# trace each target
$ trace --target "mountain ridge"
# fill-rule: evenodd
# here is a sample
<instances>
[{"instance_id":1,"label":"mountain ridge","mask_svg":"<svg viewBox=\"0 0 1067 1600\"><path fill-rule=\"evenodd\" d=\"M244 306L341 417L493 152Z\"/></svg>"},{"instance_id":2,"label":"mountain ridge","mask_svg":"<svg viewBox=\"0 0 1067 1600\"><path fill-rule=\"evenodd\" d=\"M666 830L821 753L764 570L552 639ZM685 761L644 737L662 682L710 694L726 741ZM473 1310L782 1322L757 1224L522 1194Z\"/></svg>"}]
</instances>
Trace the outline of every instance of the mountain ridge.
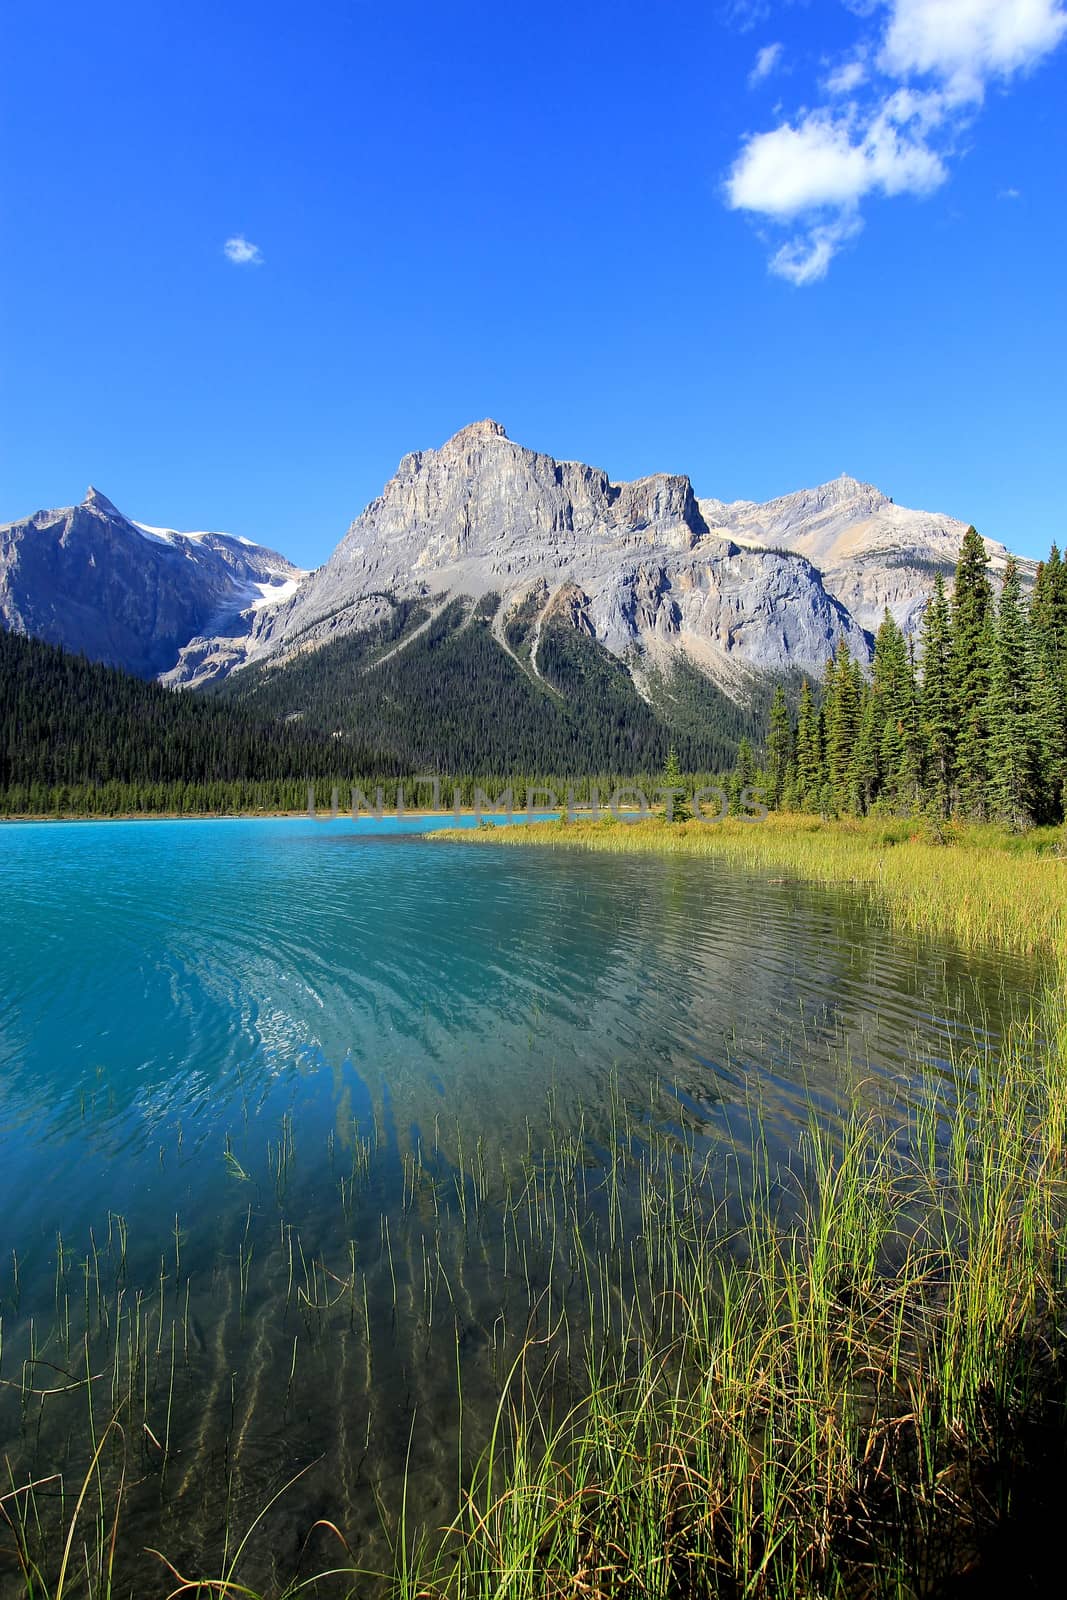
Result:
<instances>
[{"instance_id":1,"label":"mountain ridge","mask_svg":"<svg viewBox=\"0 0 1067 1600\"><path fill-rule=\"evenodd\" d=\"M132 522L92 485L80 507L43 511L0 528L0 623L178 686L202 687L258 662L278 671L297 656L381 623L402 603L417 603L436 613L455 599L477 607L497 596L491 634L505 651L510 617L532 614L526 669L536 679L541 622L562 617L624 664L642 693L650 673L693 668L735 698L744 698L756 677L802 671L814 676L842 639L864 661L885 606L907 632L916 630L935 569L951 570L966 525L955 518L896 506L879 488L847 475L764 502L698 497L685 474L657 472L627 483L583 462L558 460L512 441L500 422L487 418L467 424L439 447L408 452L384 488L352 522L326 563L307 574L275 551L223 533L189 533ZM1005 546L985 540L994 573L1008 559ZM46 534L50 562L32 547ZM111 566L111 588L94 568Z\"/></svg>"}]
</instances>

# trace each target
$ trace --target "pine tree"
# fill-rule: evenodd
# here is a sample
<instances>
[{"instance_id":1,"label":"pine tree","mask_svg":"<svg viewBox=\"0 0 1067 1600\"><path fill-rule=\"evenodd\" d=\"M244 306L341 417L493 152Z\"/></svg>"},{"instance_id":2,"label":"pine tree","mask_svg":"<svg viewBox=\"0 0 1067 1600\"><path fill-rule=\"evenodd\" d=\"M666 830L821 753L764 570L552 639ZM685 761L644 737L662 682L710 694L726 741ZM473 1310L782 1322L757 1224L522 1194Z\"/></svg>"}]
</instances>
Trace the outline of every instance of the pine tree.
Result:
<instances>
[{"instance_id":1,"label":"pine tree","mask_svg":"<svg viewBox=\"0 0 1067 1600\"><path fill-rule=\"evenodd\" d=\"M802 810L815 810L819 807L822 778L822 752L819 713L816 706L810 683L805 681L800 696L796 741L796 786L798 803Z\"/></svg>"},{"instance_id":2,"label":"pine tree","mask_svg":"<svg viewBox=\"0 0 1067 1600\"><path fill-rule=\"evenodd\" d=\"M793 733L791 720L783 687L779 683L775 689L770 712L770 722L767 746L767 803L772 809L781 810L793 759Z\"/></svg>"},{"instance_id":3,"label":"pine tree","mask_svg":"<svg viewBox=\"0 0 1067 1600\"><path fill-rule=\"evenodd\" d=\"M881 785L880 754L882 728L880 702L870 688L865 687L862 697L859 730L853 753L851 777L851 788L856 798L857 807L861 813L866 813L877 800Z\"/></svg>"},{"instance_id":4,"label":"pine tree","mask_svg":"<svg viewBox=\"0 0 1067 1600\"><path fill-rule=\"evenodd\" d=\"M859 732L861 710L862 676L852 659L846 639L842 636L839 642L836 659L828 664L824 709L825 771L834 812L841 813L858 810L858 806L852 782L852 755Z\"/></svg>"},{"instance_id":5,"label":"pine tree","mask_svg":"<svg viewBox=\"0 0 1067 1600\"><path fill-rule=\"evenodd\" d=\"M981 818L987 813L989 774L988 751L988 715L994 642L992 590L986 572L986 556L983 542L972 525L964 537L957 566L951 612L951 667L952 713L956 726L955 769L955 791L957 807L966 815Z\"/></svg>"},{"instance_id":6,"label":"pine tree","mask_svg":"<svg viewBox=\"0 0 1067 1600\"><path fill-rule=\"evenodd\" d=\"M689 820L691 813L688 805L683 774L679 765L674 745L670 744L661 775L661 787L667 791L678 791L668 801L666 809L666 821L671 822L683 822Z\"/></svg>"},{"instance_id":7,"label":"pine tree","mask_svg":"<svg viewBox=\"0 0 1067 1600\"><path fill-rule=\"evenodd\" d=\"M998 608L988 713L989 734L989 797L993 817L1016 830L1032 825L1038 804L1037 784L1040 757L1035 710L1035 661L1027 615L1022 603L1020 578L1015 558L1009 556Z\"/></svg>"},{"instance_id":8,"label":"pine tree","mask_svg":"<svg viewBox=\"0 0 1067 1600\"><path fill-rule=\"evenodd\" d=\"M743 798L743 791L754 787L756 776L756 764L752 746L747 737L743 737L739 744L736 763L730 778L729 789L729 809L731 815L740 815L745 812L746 804Z\"/></svg>"},{"instance_id":9,"label":"pine tree","mask_svg":"<svg viewBox=\"0 0 1067 1600\"><path fill-rule=\"evenodd\" d=\"M956 726L953 708L953 685L951 655L951 614L943 577L940 572L935 576L934 592L923 619L921 640L922 676L920 699L921 727L925 751L925 763L929 801L934 811L943 818L949 815L952 802Z\"/></svg>"},{"instance_id":10,"label":"pine tree","mask_svg":"<svg viewBox=\"0 0 1067 1600\"><path fill-rule=\"evenodd\" d=\"M1067 794L1067 563L1062 560L1058 546L1053 543L1048 561L1039 565L1030 611L1032 640L1035 657L1035 707L1039 756L1040 814L1043 820L1053 820L1062 815Z\"/></svg>"},{"instance_id":11,"label":"pine tree","mask_svg":"<svg viewBox=\"0 0 1067 1600\"><path fill-rule=\"evenodd\" d=\"M872 673L871 695L876 707L874 718L878 731L879 742L877 767L879 796L895 809L909 812L919 804L922 778L921 746L918 707L913 664L903 633L887 609L876 640Z\"/></svg>"}]
</instances>

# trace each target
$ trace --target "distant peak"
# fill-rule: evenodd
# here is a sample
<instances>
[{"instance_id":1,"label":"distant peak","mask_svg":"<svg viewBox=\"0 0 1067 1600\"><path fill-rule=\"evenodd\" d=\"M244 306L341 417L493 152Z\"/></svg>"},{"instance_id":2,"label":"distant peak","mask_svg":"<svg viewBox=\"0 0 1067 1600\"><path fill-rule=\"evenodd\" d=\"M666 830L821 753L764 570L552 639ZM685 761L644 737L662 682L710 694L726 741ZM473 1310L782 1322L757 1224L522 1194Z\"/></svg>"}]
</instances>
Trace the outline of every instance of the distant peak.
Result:
<instances>
[{"instance_id":1,"label":"distant peak","mask_svg":"<svg viewBox=\"0 0 1067 1600\"><path fill-rule=\"evenodd\" d=\"M816 492L825 494L837 501L842 501L860 497L880 503L888 503L888 498L877 486L846 473L841 473L836 478L821 486Z\"/></svg>"},{"instance_id":2,"label":"distant peak","mask_svg":"<svg viewBox=\"0 0 1067 1600\"><path fill-rule=\"evenodd\" d=\"M94 486L90 485L82 503L86 508L106 514L122 515L116 506Z\"/></svg>"},{"instance_id":3,"label":"distant peak","mask_svg":"<svg viewBox=\"0 0 1067 1600\"><path fill-rule=\"evenodd\" d=\"M501 423L491 419L486 419L469 424L461 429L447 441L444 448L457 447L464 447L495 438L507 438L506 430Z\"/></svg>"}]
</instances>

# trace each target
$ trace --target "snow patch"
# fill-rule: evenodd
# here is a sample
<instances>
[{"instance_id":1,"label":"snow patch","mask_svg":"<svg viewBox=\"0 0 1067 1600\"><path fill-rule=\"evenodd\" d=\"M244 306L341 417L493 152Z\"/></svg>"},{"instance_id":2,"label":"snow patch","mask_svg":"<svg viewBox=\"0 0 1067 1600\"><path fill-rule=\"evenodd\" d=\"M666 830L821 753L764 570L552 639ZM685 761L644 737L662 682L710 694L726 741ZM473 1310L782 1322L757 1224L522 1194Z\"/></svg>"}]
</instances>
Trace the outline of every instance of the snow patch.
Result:
<instances>
[{"instance_id":1,"label":"snow patch","mask_svg":"<svg viewBox=\"0 0 1067 1600\"><path fill-rule=\"evenodd\" d=\"M263 608L275 605L291 597L296 591L299 585L299 579L288 579L277 584L265 583L257 583L252 586L259 591L260 597L252 602L252 609L257 611Z\"/></svg>"}]
</instances>

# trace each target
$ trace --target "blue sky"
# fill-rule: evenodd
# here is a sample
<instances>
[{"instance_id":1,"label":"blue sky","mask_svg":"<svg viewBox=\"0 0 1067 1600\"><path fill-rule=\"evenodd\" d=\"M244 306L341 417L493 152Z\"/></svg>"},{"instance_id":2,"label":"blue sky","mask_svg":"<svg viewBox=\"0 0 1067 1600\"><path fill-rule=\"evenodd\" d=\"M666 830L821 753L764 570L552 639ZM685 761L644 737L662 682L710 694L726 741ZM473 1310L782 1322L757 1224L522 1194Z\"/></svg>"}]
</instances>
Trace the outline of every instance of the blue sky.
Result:
<instances>
[{"instance_id":1,"label":"blue sky","mask_svg":"<svg viewBox=\"0 0 1067 1600\"><path fill-rule=\"evenodd\" d=\"M435 446L469 420L492 415L520 442L628 477L659 470L687 471L701 494L762 499L850 471L907 504L956 514L1028 554L1063 540L1067 347L1067 21L1062 0L816 0L807 4L468 0L306 0L305 4L55 2L9 10L4 54L5 242L0 262L3 356L0 520L79 499L91 480L136 519L186 528L219 527L273 544L309 566L323 559L407 450Z\"/></svg>"}]
</instances>

